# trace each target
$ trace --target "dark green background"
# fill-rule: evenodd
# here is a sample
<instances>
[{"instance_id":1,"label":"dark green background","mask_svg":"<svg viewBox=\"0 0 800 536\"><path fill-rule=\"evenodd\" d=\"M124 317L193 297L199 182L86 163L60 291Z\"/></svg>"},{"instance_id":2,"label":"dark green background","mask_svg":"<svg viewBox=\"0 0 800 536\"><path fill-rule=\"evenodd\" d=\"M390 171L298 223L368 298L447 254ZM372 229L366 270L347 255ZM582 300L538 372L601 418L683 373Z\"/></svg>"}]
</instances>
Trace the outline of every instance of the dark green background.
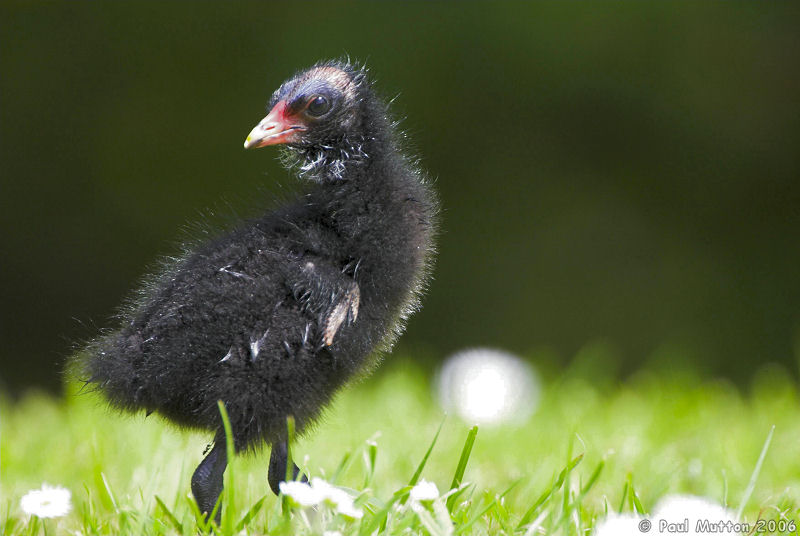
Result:
<instances>
[{"instance_id":1,"label":"dark green background","mask_svg":"<svg viewBox=\"0 0 800 536\"><path fill-rule=\"evenodd\" d=\"M690 362L704 372L746 380L763 362L776 361L795 374L800 322L800 3L611 3L597 4L161 2L135 3L4 3L0 15L2 67L0 234L0 374L7 387L58 386L60 365L73 347L108 324L115 307L159 256L176 253L182 228L213 210L212 221L222 225L235 214L249 214L294 183L277 163L275 150L243 151L242 140L262 115L270 92L291 73L320 59L347 54L367 61L380 89L391 98L423 166L436 178L444 209L439 261L424 310L413 318L400 346L432 360L467 345L494 345L556 364L583 357L623 373L654 362Z\"/></svg>"}]
</instances>

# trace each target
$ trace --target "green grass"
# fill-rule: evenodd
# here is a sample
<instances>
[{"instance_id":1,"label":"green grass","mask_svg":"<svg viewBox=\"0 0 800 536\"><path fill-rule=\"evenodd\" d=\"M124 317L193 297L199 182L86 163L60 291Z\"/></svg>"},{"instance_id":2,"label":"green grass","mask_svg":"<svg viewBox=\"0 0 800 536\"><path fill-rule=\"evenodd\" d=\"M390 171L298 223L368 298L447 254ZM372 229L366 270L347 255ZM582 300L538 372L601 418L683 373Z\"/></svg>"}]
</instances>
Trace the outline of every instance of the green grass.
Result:
<instances>
[{"instance_id":1,"label":"green grass","mask_svg":"<svg viewBox=\"0 0 800 536\"><path fill-rule=\"evenodd\" d=\"M299 509L270 495L266 480L267 453L238 457L226 473L222 528L204 525L189 494L189 479L211 437L177 431L154 416L126 417L108 410L92 395L68 396L64 401L34 394L15 404L0 402L2 416L0 526L4 534L198 534L198 530L224 534L320 534L327 529L349 534L586 534L607 511L650 511L660 498L673 492L703 495L736 511L741 507L744 519L788 519L800 524L800 408L797 387L774 371L759 374L746 395L722 381L701 381L691 374L639 373L625 382L595 381L573 372L549 383L537 412L525 425L475 428L453 416L445 418L431 395L429 379L417 368L395 359L381 374L343 392L316 430L292 445L292 456L305 472L351 490L365 515L353 521L327 508ZM45 482L72 490L73 512L61 519L32 520L19 509L20 496ZM435 482L442 493L456 487L449 497L421 507L408 499L409 488L418 478ZM772 426L774 434L758 471L757 464Z\"/></svg>"}]
</instances>

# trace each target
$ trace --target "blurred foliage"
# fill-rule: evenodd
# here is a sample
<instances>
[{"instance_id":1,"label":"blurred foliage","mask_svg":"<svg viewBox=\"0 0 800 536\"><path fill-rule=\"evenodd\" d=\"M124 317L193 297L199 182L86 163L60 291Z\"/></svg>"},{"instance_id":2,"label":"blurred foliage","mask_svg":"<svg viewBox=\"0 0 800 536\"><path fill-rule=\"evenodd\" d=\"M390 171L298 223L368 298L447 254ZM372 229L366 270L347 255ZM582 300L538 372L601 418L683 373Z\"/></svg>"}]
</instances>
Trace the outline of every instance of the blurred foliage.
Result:
<instances>
[{"instance_id":1,"label":"blurred foliage","mask_svg":"<svg viewBox=\"0 0 800 536\"><path fill-rule=\"evenodd\" d=\"M599 345L613 353L622 373L676 354L705 372L746 380L761 363L774 360L794 372L800 329L800 102L800 3L616 3L599 5L491 3L123 3L3 2L0 11L1 96L0 261L0 374L7 386L58 385L60 363L74 342L91 337L158 256L174 254L185 224L208 217L220 226L237 214L249 215L294 184L269 151L244 153L241 140L262 116L268 96L287 75L319 59L346 54L366 60L385 95L397 98L394 107L423 165L437 181L444 207L439 262L424 310L413 319L401 344L438 356L466 345L493 345L524 353L546 353L561 363Z\"/></svg>"}]
</instances>

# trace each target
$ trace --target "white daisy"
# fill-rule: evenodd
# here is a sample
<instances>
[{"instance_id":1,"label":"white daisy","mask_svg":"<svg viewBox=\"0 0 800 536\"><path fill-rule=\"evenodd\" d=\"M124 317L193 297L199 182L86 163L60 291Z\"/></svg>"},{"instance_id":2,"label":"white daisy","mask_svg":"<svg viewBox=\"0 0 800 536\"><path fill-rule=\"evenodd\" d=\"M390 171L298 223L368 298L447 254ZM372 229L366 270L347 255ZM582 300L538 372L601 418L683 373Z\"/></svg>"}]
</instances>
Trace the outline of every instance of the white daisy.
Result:
<instances>
[{"instance_id":1,"label":"white daisy","mask_svg":"<svg viewBox=\"0 0 800 536\"><path fill-rule=\"evenodd\" d=\"M51 518L64 516L71 510L71 494L69 490L65 488L43 484L41 489L30 491L21 498L20 504L23 511L27 514L36 516L40 518Z\"/></svg>"},{"instance_id":2,"label":"white daisy","mask_svg":"<svg viewBox=\"0 0 800 536\"><path fill-rule=\"evenodd\" d=\"M280 482L279 487L280 493L287 496L299 506L313 506L319 504L324 498L323 494L317 489L313 488L307 483L296 481L291 481L287 482Z\"/></svg>"},{"instance_id":3,"label":"white daisy","mask_svg":"<svg viewBox=\"0 0 800 536\"><path fill-rule=\"evenodd\" d=\"M336 512L346 517L353 519L361 519L363 516L363 511L360 509L355 507L353 500L348 496L348 498L339 502L336 506Z\"/></svg>"},{"instance_id":4,"label":"white daisy","mask_svg":"<svg viewBox=\"0 0 800 536\"><path fill-rule=\"evenodd\" d=\"M420 480L410 491L410 499L413 501L431 501L439 498L440 494L438 489L435 483L424 480Z\"/></svg>"},{"instance_id":5,"label":"white daisy","mask_svg":"<svg viewBox=\"0 0 800 536\"><path fill-rule=\"evenodd\" d=\"M311 481L311 487L321 495L321 501L327 503L335 508L336 512L352 519L359 519L363 516L363 512L354 506L353 498L344 490L330 484L324 480L319 478L313 478Z\"/></svg>"}]
</instances>

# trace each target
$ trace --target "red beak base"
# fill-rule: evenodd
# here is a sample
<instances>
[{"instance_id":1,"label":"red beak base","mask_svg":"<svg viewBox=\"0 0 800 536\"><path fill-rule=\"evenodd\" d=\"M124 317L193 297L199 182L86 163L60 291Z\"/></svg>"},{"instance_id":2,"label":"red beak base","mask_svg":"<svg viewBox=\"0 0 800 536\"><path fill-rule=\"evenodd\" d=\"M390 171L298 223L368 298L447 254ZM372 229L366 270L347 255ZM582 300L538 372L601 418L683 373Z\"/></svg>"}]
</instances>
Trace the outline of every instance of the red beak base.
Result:
<instances>
[{"instance_id":1,"label":"red beak base","mask_svg":"<svg viewBox=\"0 0 800 536\"><path fill-rule=\"evenodd\" d=\"M259 122L253 129L245 140L244 145L244 149L257 148L272 145L291 143L299 140L300 133L308 129L305 126L292 120L292 117L287 114L287 105L286 101L279 101L273 108L266 117Z\"/></svg>"}]
</instances>

